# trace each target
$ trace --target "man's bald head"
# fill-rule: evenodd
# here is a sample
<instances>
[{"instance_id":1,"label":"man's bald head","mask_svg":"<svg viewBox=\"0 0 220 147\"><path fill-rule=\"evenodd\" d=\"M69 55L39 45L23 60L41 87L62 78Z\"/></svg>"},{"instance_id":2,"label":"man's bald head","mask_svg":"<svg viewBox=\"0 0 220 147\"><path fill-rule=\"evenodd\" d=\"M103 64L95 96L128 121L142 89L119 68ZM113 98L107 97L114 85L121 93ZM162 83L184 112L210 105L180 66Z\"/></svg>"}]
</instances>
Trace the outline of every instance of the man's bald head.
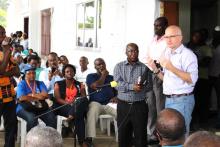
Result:
<instances>
[{"instance_id":1,"label":"man's bald head","mask_svg":"<svg viewBox=\"0 0 220 147\"><path fill-rule=\"evenodd\" d=\"M156 123L156 128L161 137L171 141L174 141L183 138L185 134L185 122L184 118L181 113L174 109L168 108L167 108L160 112Z\"/></svg>"},{"instance_id":2,"label":"man's bald head","mask_svg":"<svg viewBox=\"0 0 220 147\"><path fill-rule=\"evenodd\" d=\"M198 131L190 135L187 139L184 144L184 147L220 147L220 137L215 135L215 134L212 133L207 131Z\"/></svg>"},{"instance_id":3,"label":"man's bald head","mask_svg":"<svg viewBox=\"0 0 220 147\"><path fill-rule=\"evenodd\" d=\"M174 50L179 47L182 43L182 39L183 39L182 35L182 31L181 31L180 27L173 25L172 25L168 27L167 28L165 31L165 36L166 42L168 47Z\"/></svg>"}]
</instances>

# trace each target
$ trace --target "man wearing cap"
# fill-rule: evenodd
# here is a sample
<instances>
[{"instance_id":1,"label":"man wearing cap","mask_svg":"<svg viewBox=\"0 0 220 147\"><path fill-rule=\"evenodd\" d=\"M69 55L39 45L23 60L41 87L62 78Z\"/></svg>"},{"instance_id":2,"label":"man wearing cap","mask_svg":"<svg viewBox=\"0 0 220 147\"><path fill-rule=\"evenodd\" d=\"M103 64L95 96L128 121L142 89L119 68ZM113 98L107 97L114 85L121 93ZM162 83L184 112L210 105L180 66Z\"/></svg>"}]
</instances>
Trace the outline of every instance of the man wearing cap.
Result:
<instances>
[{"instance_id":1,"label":"man wearing cap","mask_svg":"<svg viewBox=\"0 0 220 147\"><path fill-rule=\"evenodd\" d=\"M3 28L0 24L0 118L3 114L4 121L5 133L5 143L4 147L15 147L15 139L16 135L17 123L15 109L16 108L15 101L14 99L15 95L14 87L10 79L14 76L15 76L19 77L20 73L18 65L14 64L12 64L10 59L11 55L11 49L10 45L8 45L10 41L10 39L6 37L6 33L4 27Z\"/></svg>"},{"instance_id":2,"label":"man wearing cap","mask_svg":"<svg viewBox=\"0 0 220 147\"><path fill-rule=\"evenodd\" d=\"M35 118L36 116L44 113L48 111L49 111L48 105L45 101L48 97L47 89L45 85L42 81L39 81L35 80L35 68L30 66L26 66L24 70L25 78L18 84L17 89L17 98L18 104L16 110L17 115L22 118L27 122L27 131L28 131L32 128L38 124L38 119ZM51 112L44 115L39 118L47 125L51 127L56 128L56 119L55 115ZM37 108L42 108L41 110L35 109L29 105L30 103L33 105L38 106L36 105L40 106ZM45 104L47 105L45 107L44 103Z\"/></svg>"}]
</instances>

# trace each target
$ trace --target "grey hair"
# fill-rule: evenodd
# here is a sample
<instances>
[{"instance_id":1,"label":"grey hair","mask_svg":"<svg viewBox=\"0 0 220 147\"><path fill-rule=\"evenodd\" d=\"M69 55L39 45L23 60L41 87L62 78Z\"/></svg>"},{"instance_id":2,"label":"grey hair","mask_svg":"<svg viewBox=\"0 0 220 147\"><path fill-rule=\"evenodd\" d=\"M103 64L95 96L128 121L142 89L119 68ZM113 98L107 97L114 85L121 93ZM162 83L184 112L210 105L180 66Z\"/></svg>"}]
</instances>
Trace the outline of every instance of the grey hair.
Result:
<instances>
[{"instance_id":1,"label":"grey hair","mask_svg":"<svg viewBox=\"0 0 220 147\"><path fill-rule=\"evenodd\" d=\"M198 131L194 133L189 136L186 140L184 144L184 147L219 147L220 145L220 137L210 132L206 131Z\"/></svg>"},{"instance_id":2,"label":"grey hair","mask_svg":"<svg viewBox=\"0 0 220 147\"><path fill-rule=\"evenodd\" d=\"M33 128L27 133L25 147L62 147L62 143L63 143L61 135L53 128L45 126L37 126Z\"/></svg>"}]
</instances>

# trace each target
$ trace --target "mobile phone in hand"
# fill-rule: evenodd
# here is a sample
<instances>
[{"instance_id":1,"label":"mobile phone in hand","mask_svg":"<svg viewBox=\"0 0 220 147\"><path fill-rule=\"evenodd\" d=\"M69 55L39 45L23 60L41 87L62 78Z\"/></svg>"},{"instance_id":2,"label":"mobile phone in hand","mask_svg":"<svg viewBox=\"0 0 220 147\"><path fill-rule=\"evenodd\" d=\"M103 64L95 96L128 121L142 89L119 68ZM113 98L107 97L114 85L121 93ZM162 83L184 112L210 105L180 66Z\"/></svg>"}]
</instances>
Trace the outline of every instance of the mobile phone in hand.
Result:
<instances>
[{"instance_id":1,"label":"mobile phone in hand","mask_svg":"<svg viewBox=\"0 0 220 147\"><path fill-rule=\"evenodd\" d=\"M56 68L54 67L53 68L52 66L51 71L53 74L56 70Z\"/></svg>"}]
</instances>

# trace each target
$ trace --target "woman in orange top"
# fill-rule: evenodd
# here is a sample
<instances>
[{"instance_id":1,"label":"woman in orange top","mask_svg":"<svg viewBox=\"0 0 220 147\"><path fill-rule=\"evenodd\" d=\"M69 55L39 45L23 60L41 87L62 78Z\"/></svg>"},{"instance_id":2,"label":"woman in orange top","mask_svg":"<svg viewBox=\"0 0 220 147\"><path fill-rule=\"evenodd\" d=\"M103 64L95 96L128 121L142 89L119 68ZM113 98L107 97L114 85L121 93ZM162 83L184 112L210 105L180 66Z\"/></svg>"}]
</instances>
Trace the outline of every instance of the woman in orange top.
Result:
<instances>
[{"instance_id":1,"label":"woman in orange top","mask_svg":"<svg viewBox=\"0 0 220 147\"><path fill-rule=\"evenodd\" d=\"M79 144L82 146L85 138L85 124L84 120L87 110L88 105L88 101L86 97L85 87L80 85L82 84L74 79L74 78L76 71L75 67L70 64L68 64L63 67L62 72L65 78L64 80L56 82L55 84L54 91L55 101L56 99L55 105L54 105L56 108L62 105L69 104L57 110L55 114L67 117L68 117L68 120L73 120L72 122L74 123Z\"/></svg>"}]
</instances>

